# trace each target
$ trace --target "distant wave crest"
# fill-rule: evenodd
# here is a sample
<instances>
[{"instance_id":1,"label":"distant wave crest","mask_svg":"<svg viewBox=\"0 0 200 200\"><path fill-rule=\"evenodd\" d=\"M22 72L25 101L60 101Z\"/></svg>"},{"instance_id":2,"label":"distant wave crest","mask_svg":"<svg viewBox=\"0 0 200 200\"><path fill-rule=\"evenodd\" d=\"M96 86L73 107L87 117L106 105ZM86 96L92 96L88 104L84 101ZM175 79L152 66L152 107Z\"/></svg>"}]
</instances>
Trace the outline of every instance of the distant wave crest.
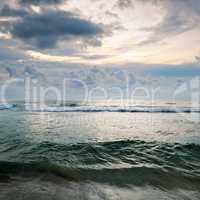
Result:
<instances>
[{"instance_id":1,"label":"distant wave crest","mask_svg":"<svg viewBox=\"0 0 200 200\"><path fill-rule=\"evenodd\" d=\"M200 113L200 108L186 107L165 106L105 106L87 105L69 104L65 106L45 106L38 104L22 104L24 105L18 104L0 104L0 110L10 109L16 111L38 112L127 112L132 113L136 112L157 113L180 113L180 112L184 113L188 113L193 112Z\"/></svg>"},{"instance_id":2,"label":"distant wave crest","mask_svg":"<svg viewBox=\"0 0 200 200\"><path fill-rule=\"evenodd\" d=\"M0 104L0 110L10 109L14 107L14 105L12 104Z\"/></svg>"}]
</instances>

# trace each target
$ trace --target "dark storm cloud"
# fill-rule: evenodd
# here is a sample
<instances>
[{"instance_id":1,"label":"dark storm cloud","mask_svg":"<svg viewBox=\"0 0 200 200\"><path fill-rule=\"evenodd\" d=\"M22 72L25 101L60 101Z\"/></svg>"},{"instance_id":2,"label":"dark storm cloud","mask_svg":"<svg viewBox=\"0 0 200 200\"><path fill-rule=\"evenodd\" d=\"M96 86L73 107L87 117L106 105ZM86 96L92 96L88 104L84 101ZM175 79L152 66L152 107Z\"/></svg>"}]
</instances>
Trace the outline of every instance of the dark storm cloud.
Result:
<instances>
[{"instance_id":1,"label":"dark storm cloud","mask_svg":"<svg viewBox=\"0 0 200 200\"><path fill-rule=\"evenodd\" d=\"M18 38L26 43L38 48L42 49L55 48L59 41L68 40L84 40L85 43L89 45L101 45L100 39L104 32L103 28L99 25L92 22L88 20L82 19L79 17L74 15L73 13L56 10L52 11L52 10L40 14L32 12L28 13L22 9L12 11L14 10L8 7L4 7L1 11L1 15L12 16L19 16L20 20L13 22L12 26L5 27L11 33L13 38Z\"/></svg>"},{"instance_id":2,"label":"dark storm cloud","mask_svg":"<svg viewBox=\"0 0 200 200\"><path fill-rule=\"evenodd\" d=\"M59 4L64 2L66 0L19 0L19 3L25 5L42 5L55 4Z\"/></svg>"},{"instance_id":3,"label":"dark storm cloud","mask_svg":"<svg viewBox=\"0 0 200 200\"><path fill-rule=\"evenodd\" d=\"M11 6L5 5L0 11L0 16L7 17L22 17L28 14L28 12L26 10L22 9L16 9L9 7Z\"/></svg>"}]
</instances>

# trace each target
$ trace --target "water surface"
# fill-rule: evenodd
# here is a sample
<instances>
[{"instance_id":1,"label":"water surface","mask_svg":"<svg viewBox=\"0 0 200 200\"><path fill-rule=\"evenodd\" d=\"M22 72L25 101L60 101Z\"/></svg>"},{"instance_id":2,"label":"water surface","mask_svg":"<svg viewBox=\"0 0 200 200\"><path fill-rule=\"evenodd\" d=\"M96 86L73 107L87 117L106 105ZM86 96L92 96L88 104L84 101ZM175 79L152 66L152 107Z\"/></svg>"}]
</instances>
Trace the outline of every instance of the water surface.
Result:
<instances>
[{"instance_id":1,"label":"water surface","mask_svg":"<svg viewBox=\"0 0 200 200\"><path fill-rule=\"evenodd\" d=\"M185 113L163 112L70 112L42 112L6 109L0 111L0 199L73 199L194 199L199 199L200 195L200 134L199 136L200 124L196 121L192 121L190 112Z\"/></svg>"}]
</instances>

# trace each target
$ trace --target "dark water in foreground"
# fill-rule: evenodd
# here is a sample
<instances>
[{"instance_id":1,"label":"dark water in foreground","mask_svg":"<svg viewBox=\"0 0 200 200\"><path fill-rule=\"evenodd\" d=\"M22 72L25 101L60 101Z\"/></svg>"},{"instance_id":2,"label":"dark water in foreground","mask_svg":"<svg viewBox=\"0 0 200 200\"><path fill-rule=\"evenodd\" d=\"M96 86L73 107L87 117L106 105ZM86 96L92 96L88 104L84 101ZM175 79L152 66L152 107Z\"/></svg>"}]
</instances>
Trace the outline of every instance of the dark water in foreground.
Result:
<instances>
[{"instance_id":1,"label":"dark water in foreground","mask_svg":"<svg viewBox=\"0 0 200 200\"><path fill-rule=\"evenodd\" d=\"M141 199L200 199L200 124L190 120L190 113L181 114L179 113L116 113L109 112L99 113L81 113L77 112L63 113L24 112L19 111L2 110L0 113L0 199L62 199Z\"/></svg>"}]
</instances>

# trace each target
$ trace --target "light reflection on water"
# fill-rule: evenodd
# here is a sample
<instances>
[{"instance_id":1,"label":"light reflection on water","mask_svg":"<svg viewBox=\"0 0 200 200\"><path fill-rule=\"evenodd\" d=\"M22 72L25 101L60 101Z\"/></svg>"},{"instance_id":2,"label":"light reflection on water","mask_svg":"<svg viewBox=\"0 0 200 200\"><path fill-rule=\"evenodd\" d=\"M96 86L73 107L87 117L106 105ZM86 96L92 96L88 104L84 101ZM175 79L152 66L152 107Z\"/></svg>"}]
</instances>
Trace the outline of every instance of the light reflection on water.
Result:
<instances>
[{"instance_id":1,"label":"light reflection on water","mask_svg":"<svg viewBox=\"0 0 200 200\"><path fill-rule=\"evenodd\" d=\"M137 140L160 141L177 143L200 143L200 137L199 132L200 124L189 121L178 114L174 113L96 113L34 113L18 112L4 111L0 113L0 120L1 130L18 137L23 137L27 140L37 142L49 142L69 144L70 143L74 143L103 142L121 140Z\"/></svg>"}]
</instances>

